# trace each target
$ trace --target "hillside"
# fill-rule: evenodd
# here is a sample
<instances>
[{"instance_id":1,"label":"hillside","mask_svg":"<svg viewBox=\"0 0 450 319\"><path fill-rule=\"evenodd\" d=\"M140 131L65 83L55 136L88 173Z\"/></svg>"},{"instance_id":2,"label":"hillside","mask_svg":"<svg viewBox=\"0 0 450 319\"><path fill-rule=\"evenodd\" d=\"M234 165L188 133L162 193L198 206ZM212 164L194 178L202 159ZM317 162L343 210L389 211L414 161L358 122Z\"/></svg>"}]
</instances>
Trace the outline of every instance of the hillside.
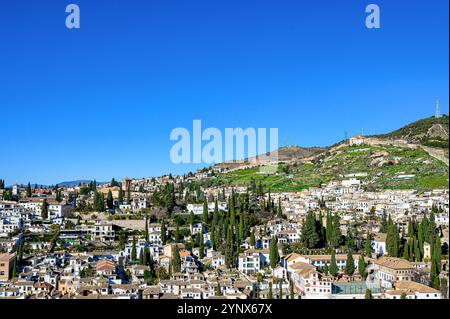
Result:
<instances>
[{"instance_id":1,"label":"hillside","mask_svg":"<svg viewBox=\"0 0 450 319\"><path fill-rule=\"evenodd\" d=\"M390 139L403 139L413 143L421 144L427 146L443 148L449 148L449 119L448 115L444 115L439 118L431 117L419 120L387 134L378 135L375 137Z\"/></svg>"},{"instance_id":2,"label":"hillside","mask_svg":"<svg viewBox=\"0 0 450 319\"><path fill-rule=\"evenodd\" d=\"M448 188L449 184L448 175L448 166L442 162L432 157L422 149L412 149L404 147L385 145L375 146L362 145L358 146L346 146L323 153L311 161L296 161L289 163L279 164L275 174L261 174L257 167L231 171L221 174L213 180L220 185L248 185L251 179L262 182L265 187L269 187L274 191L298 191L306 188L319 186L332 180L341 180L355 176L365 182L368 190L383 189L409 189L426 190L438 188Z\"/></svg>"},{"instance_id":3,"label":"hillside","mask_svg":"<svg viewBox=\"0 0 450 319\"><path fill-rule=\"evenodd\" d=\"M297 160L304 159L316 156L326 151L328 149L324 147L308 147L290 146L286 146L278 149L278 160L281 162L288 162L293 160ZM236 169L246 166L249 166L249 162L246 158L246 160L237 161L220 163L215 165L215 167L219 167L225 169L225 170ZM251 160L250 163L251 166Z\"/></svg>"},{"instance_id":4,"label":"hillside","mask_svg":"<svg viewBox=\"0 0 450 319\"><path fill-rule=\"evenodd\" d=\"M383 189L409 189L426 190L449 187L448 149L448 139L449 123L448 116L444 115L440 118L433 117L419 120L390 133L376 136L369 140L375 140L380 142L349 146L342 142L327 148L306 148L291 146L279 149L279 163L276 168L276 174L267 174L261 173L259 167L248 165L242 162L219 164L227 170L212 180L219 185L247 185L252 179L259 181L274 191L297 191L307 188L316 187L334 180L339 181L353 176L365 182L366 188L370 190ZM413 144L423 145L419 147L397 142L392 140L405 140Z\"/></svg>"}]
</instances>

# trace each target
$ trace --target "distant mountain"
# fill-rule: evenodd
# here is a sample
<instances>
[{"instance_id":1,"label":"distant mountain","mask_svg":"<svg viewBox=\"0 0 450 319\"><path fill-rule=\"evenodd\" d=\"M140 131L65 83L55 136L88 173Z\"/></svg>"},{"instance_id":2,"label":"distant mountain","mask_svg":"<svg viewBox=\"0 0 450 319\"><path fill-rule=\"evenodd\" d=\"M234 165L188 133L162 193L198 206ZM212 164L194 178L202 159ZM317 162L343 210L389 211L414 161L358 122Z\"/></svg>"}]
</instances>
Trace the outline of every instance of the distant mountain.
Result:
<instances>
[{"instance_id":1,"label":"distant mountain","mask_svg":"<svg viewBox=\"0 0 450 319\"><path fill-rule=\"evenodd\" d=\"M326 151L329 148L323 147L311 147L289 146L285 146L278 149L277 159L281 162L288 162L293 160L297 160L310 158L318 155ZM231 169L236 169L242 167L247 166L252 163L252 159L239 160L220 163L215 165L215 167L219 167L226 170ZM263 159L259 159L258 163L263 163L266 161ZM270 161L270 156L269 154L267 161Z\"/></svg>"},{"instance_id":2,"label":"distant mountain","mask_svg":"<svg viewBox=\"0 0 450 319\"><path fill-rule=\"evenodd\" d=\"M443 148L449 148L449 119L448 115L444 115L439 118L431 117L419 120L405 126L388 134L377 135L376 137L388 139L402 139L414 143L420 144L427 146Z\"/></svg>"},{"instance_id":3,"label":"distant mountain","mask_svg":"<svg viewBox=\"0 0 450 319\"><path fill-rule=\"evenodd\" d=\"M82 184L88 184L94 180L76 180L74 181L68 181L62 182L57 184L57 186L62 187L70 187L77 186L81 183ZM99 185L106 184L106 182L96 182L98 186Z\"/></svg>"}]
</instances>

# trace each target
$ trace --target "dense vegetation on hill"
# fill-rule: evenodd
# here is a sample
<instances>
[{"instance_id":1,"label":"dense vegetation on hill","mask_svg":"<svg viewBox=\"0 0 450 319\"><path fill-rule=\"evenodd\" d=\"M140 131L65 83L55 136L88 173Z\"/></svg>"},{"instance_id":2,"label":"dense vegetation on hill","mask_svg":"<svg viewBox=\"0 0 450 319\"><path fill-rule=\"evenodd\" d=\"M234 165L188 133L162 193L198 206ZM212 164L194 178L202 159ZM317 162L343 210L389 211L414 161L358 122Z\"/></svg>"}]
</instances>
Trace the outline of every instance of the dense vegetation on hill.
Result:
<instances>
[{"instance_id":1,"label":"dense vegetation on hill","mask_svg":"<svg viewBox=\"0 0 450 319\"><path fill-rule=\"evenodd\" d=\"M444 115L439 118L431 117L419 120L403 127L390 133L376 136L381 138L396 139L404 139L412 142L419 143L426 146L445 148L449 148L449 119L448 115Z\"/></svg>"},{"instance_id":2,"label":"dense vegetation on hill","mask_svg":"<svg viewBox=\"0 0 450 319\"><path fill-rule=\"evenodd\" d=\"M258 167L231 171L220 175L214 178L214 182L220 185L247 185L252 180L261 181L264 186L275 191L298 191L306 188L319 186L332 180L343 180L356 173L363 176L356 177L366 182L366 188L370 190L381 189L411 189L426 190L436 188L448 188L449 183L448 176L448 166L429 155L421 149L415 149L393 146L375 146L361 145L359 146L346 146L336 150L330 150L320 155L312 161L305 162L301 161L292 161L288 163L279 163L276 174L267 174L261 173Z\"/></svg>"}]
</instances>

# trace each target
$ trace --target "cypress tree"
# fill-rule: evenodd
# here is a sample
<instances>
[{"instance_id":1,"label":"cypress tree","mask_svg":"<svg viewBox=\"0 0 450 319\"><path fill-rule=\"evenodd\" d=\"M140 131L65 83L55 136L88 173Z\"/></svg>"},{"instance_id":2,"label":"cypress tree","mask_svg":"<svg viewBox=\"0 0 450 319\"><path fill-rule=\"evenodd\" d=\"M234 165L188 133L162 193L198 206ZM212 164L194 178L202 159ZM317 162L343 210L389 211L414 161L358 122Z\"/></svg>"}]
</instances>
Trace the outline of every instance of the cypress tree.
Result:
<instances>
[{"instance_id":1,"label":"cypress tree","mask_svg":"<svg viewBox=\"0 0 450 319\"><path fill-rule=\"evenodd\" d=\"M111 190L108 191L107 200L107 205L108 209L113 209L114 207L114 203L112 194Z\"/></svg>"},{"instance_id":2,"label":"cypress tree","mask_svg":"<svg viewBox=\"0 0 450 319\"><path fill-rule=\"evenodd\" d=\"M366 265L364 259L365 258L361 255L359 258L358 263L358 271L361 276L365 279L367 275L366 270Z\"/></svg>"},{"instance_id":3,"label":"cypress tree","mask_svg":"<svg viewBox=\"0 0 450 319\"><path fill-rule=\"evenodd\" d=\"M201 259L205 257L204 248L204 243L203 232L200 232L199 237L200 235L200 239L199 254L199 258Z\"/></svg>"},{"instance_id":4,"label":"cypress tree","mask_svg":"<svg viewBox=\"0 0 450 319\"><path fill-rule=\"evenodd\" d=\"M43 220L46 220L48 217L48 207L49 205L46 199L45 198L41 207L41 216Z\"/></svg>"},{"instance_id":5,"label":"cypress tree","mask_svg":"<svg viewBox=\"0 0 450 319\"><path fill-rule=\"evenodd\" d=\"M283 295L282 282L284 281L280 280L279 283L279 299L283 299Z\"/></svg>"},{"instance_id":6,"label":"cypress tree","mask_svg":"<svg viewBox=\"0 0 450 319\"><path fill-rule=\"evenodd\" d=\"M355 268L354 261L351 250L349 250L347 256L345 271L346 274L349 275L353 275Z\"/></svg>"},{"instance_id":7,"label":"cypress tree","mask_svg":"<svg viewBox=\"0 0 450 319\"><path fill-rule=\"evenodd\" d=\"M12 269L11 278L16 278L17 276L17 256L14 260Z\"/></svg>"},{"instance_id":8,"label":"cypress tree","mask_svg":"<svg viewBox=\"0 0 450 319\"><path fill-rule=\"evenodd\" d=\"M203 204L203 221L205 225L205 227L208 223L208 206L206 198L205 197Z\"/></svg>"},{"instance_id":9,"label":"cypress tree","mask_svg":"<svg viewBox=\"0 0 450 319\"><path fill-rule=\"evenodd\" d=\"M120 187L118 197L118 201L119 205L123 204L123 193L122 184L120 184Z\"/></svg>"},{"instance_id":10,"label":"cypress tree","mask_svg":"<svg viewBox=\"0 0 450 319\"><path fill-rule=\"evenodd\" d=\"M137 256L136 239L134 235L133 237L131 253L131 259L132 261L136 261L137 260Z\"/></svg>"},{"instance_id":11,"label":"cypress tree","mask_svg":"<svg viewBox=\"0 0 450 319\"><path fill-rule=\"evenodd\" d=\"M163 220L161 224L161 236L160 234L162 244L165 245L167 241L167 237L166 230L165 221Z\"/></svg>"},{"instance_id":12,"label":"cypress tree","mask_svg":"<svg viewBox=\"0 0 450 319\"><path fill-rule=\"evenodd\" d=\"M269 289L267 299L273 299L272 283L271 281L269 284Z\"/></svg>"},{"instance_id":13,"label":"cypress tree","mask_svg":"<svg viewBox=\"0 0 450 319\"><path fill-rule=\"evenodd\" d=\"M327 210L326 221L326 237L327 245L330 247L334 247L334 241L333 237L334 233L333 228L333 223L330 212L331 211Z\"/></svg>"},{"instance_id":14,"label":"cypress tree","mask_svg":"<svg viewBox=\"0 0 450 319\"><path fill-rule=\"evenodd\" d=\"M175 231L174 239L176 243L179 243L180 241L180 235L179 224L177 223Z\"/></svg>"},{"instance_id":15,"label":"cypress tree","mask_svg":"<svg viewBox=\"0 0 450 319\"><path fill-rule=\"evenodd\" d=\"M250 245L251 247L255 247L256 243L254 231L251 231L250 240Z\"/></svg>"},{"instance_id":16,"label":"cypress tree","mask_svg":"<svg viewBox=\"0 0 450 319\"><path fill-rule=\"evenodd\" d=\"M370 257L371 257L372 252L371 241L372 240L369 232L367 232L364 251L365 256Z\"/></svg>"},{"instance_id":17,"label":"cypress tree","mask_svg":"<svg viewBox=\"0 0 450 319\"><path fill-rule=\"evenodd\" d=\"M336 261L335 250L333 249L331 254L331 258L329 271L332 276L336 277L336 276L338 273L338 269Z\"/></svg>"},{"instance_id":18,"label":"cypress tree","mask_svg":"<svg viewBox=\"0 0 450 319\"><path fill-rule=\"evenodd\" d=\"M31 185L29 181L27 187L26 191L26 195L28 198L32 197L32 194Z\"/></svg>"},{"instance_id":19,"label":"cypress tree","mask_svg":"<svg viewBox=\"0 0 450 319\"><path fill-rule=\"evenodd\" d=\"M181 262L179 249L177 244L174 245L172 260L172 268L173 272L180 272L181 270Z\"/></svg>"},{"instance_id":20,"label":"cypress tree","mask_svg":"<svg viewBox=\"0 0 450 319\"><path fill-rule=\"evenodd\" d=\"M276 267L279 261L279 256L277 244L277 238L278 237L274 236L270 239L270 245L269 256L270 266L273 270Z\"/></svg>"}]
</instances>

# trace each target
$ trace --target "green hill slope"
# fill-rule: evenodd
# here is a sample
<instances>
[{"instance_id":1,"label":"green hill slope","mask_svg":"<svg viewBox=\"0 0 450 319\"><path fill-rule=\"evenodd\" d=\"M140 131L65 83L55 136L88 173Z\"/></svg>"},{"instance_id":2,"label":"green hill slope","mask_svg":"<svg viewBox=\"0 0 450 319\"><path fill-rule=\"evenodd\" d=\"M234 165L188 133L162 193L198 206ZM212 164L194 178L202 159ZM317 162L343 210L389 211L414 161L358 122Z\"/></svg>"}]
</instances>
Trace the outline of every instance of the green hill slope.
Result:
<instances>
[{"instance_id":1,"label":"green hill slope","mask_svg":"<svg viewBox=\"0 0 450 319\"><path fill-rule=\"evenodd\" d=\"M265 187L269 187L274 191L298 191L306 188L319 186L332 180L342 180L350 177L354 174L365 183L368 190L385 189L409 189L426 190L438 188L448 188L449 184L448 175L448 166L432 157L421 149L413 149L395 146L376 146L361 145L357 146L345 146L338 149L328 151L318 156L311 162L295 161L278 165L277 174L260 174L258 168L241 169L221 174L213 179L215 183L222 185L248 185L251 179L262 182Z\"/></svg>"},{"instance_id":2,"label":"green hill slope","mask_svg":"<svg viewBox=\"0 0 450 319\"><path fill-rule=\"evenodd\" d=\"M426 146L445 148L449 148L449 116L444 115L439 118L431 117L419 120L390 133L381 135L377 135L377 137L391 139L404 139L415 143L419 143Z\"/></svg>"}]
</instances>

